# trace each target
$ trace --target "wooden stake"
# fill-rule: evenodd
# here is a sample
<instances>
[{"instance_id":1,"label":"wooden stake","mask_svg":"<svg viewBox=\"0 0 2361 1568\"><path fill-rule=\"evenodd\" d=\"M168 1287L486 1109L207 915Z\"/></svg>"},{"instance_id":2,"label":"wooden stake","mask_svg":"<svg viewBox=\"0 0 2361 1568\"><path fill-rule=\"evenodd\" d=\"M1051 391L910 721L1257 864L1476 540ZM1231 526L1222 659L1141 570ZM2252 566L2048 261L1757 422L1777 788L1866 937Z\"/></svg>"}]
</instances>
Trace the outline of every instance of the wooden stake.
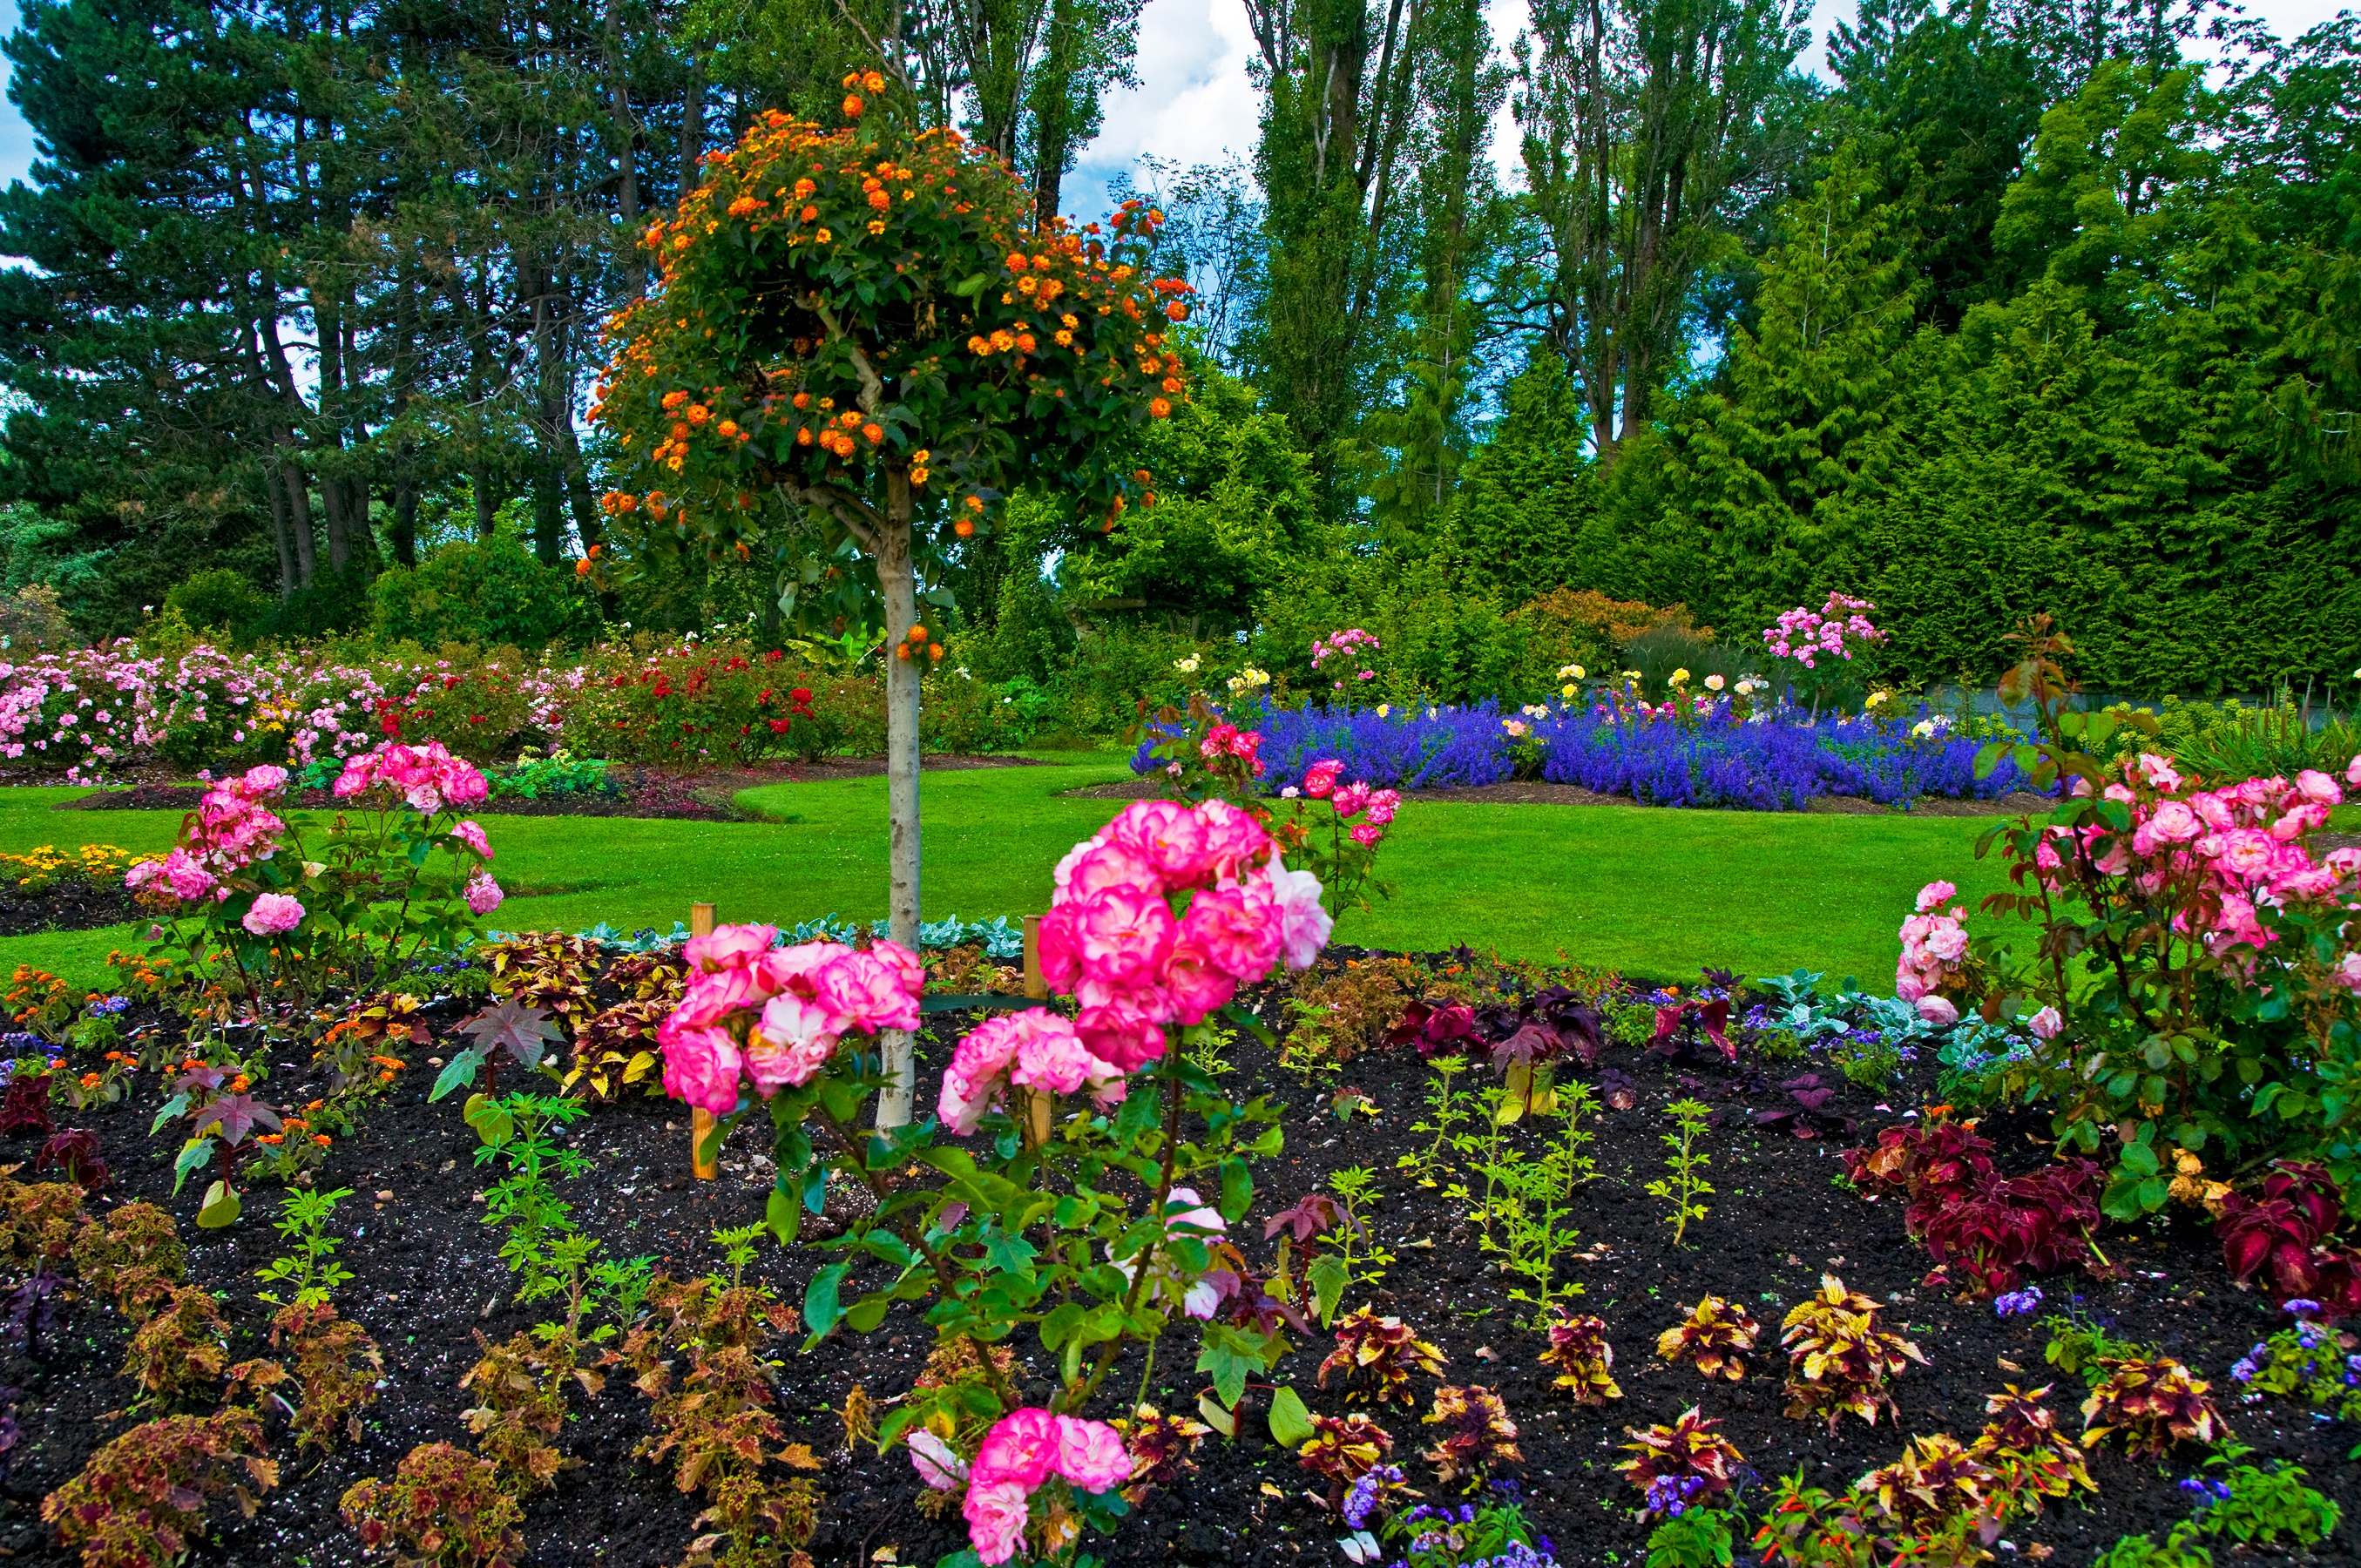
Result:
<instances>
[{"instance_id":1,"label":"wooden stake","mask_svg":"<svg viewBox=\"0 0 2361 1568\"><path fill-rule=\"evenodd\" d=\"M1035 1000L1046 999L1048 992L1041 969L1039 948L1041 916L1025 916L1022 921L1024 939L1023 959L1025 995ZM1027 1104L1027 1137L1030 1147L1039 1148L1048 1143L1057 1102L1056 1096L1047 1091L1028 1090Z\"/></svg>"},{"instance_id":2,"label":"wooden stake","mask_svg":"<svg viewBox=\"0 0 2361 1568\"><path fill-rule=\"evenodd\" d=\"M711 1113L700 1108L692 1108L692 1173L696 1179L710 1180L718 1177L718 1146L713 1151L713 1158L700 1161L699 1153L716 1123ZM688 925L693 937L711 936L715 926L715 905L708 903L691 904Z\"/></svg>"}]
</instances>

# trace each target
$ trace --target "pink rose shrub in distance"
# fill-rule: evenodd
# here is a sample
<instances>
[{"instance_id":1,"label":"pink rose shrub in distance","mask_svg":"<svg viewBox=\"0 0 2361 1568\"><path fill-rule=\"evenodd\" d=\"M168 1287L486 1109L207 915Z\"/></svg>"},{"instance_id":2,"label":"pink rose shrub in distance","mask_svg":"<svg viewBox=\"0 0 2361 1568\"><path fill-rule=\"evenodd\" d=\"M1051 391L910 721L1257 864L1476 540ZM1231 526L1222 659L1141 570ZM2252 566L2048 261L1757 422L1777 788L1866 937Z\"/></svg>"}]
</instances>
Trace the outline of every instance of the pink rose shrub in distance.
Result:
<instances>
[{"instance_id":1,"label":"pink rose shrub in distance","mask_svg":"<svg viewBox=\"0 0 2361 1568\"><path fill-rule=\"evenodd\" d=\"M969 1492L961 1508L973 1548L983 1564L1007 1563L1020 1549L1028 1517L1030 1496L1056 1478L1084 1494L1100 1494L1112 1490L1130 1476L1131 1460L1121 1435L1106 1424L1035 1409L1020 1409L1005 1415L990 1430L968 1472ZM932 1461L936 1474L950 1474L936 1444L921 1454L913 1437L914 1461L933 1484L928 1462Z\"/></svg>"},{"instance_id":2,"label":"pink rose shrub in distance","mask_svg":"<svg viewBox=\"0 0 2361 1568\"><path fill-rule=\"evenodd\" d=\"M1195 1025L1230 1002L1239 985L1261 981L1278 962L1307 968L1330 927L1316 879L1279 865L1270 834L1247 812L1218 798L1193 805L1168 800L1135 801L1097 835L1077 846L1057 867L1051 906L1041 926L1041 966L1050 987L1073 995L1081 1005L1073 1027L1089 1054L1122 1071L1134 1071L1165 1054L1168 1026Z\"/></svg>"},{"instance_id":3,"label":"pink rose shrub in distance","mask_svg":"<svg viewBox=\"0 0 2361 1568\"><path fill-rule=\"evenodd\" d=\"M924 972L915 955L886 940L862 950L823 940L778 948L775 927L735 924L690 940L685 956L693 969L683 999L658 1027L665 1089L675 1098L720 1116L732 1113L740 1101L741 1069L761 1099L807 1082L824 1068L845 1037L917 1027Z\"/></svg>"},{"instance_id":4,"label":"pink rose shrub in distance","mask_svg":"<svg viewBox=\"0 0 2361 1568\"><path fill-rule=\"evenodd\" d=\"M263 763L213 783L184 821L180 842L162 859L132 867L124 885L163 916L151 927L149 948L194 976L241 968L249 981L258 973L282 996L304 996L328 986L362 984L398 969L429 950L448 951L473 938L504 895L484 868L492 853L489 837L476 821L444 819L459 806L486 798L487 782L472 765L434 745L414 748L390 743L346 760L335 790L353 805L324 824L302 811L281 817L290 775L285 768ZM309 919L305 941L298 946L274 942Z\"/></svg>"},{"instance_id":5,"label":"pink rose shrub in distance","mask_svg":"<svg viewBox=\"0 0 2361 1568\"><path fill-rule=\"evenodd\" d=\"M2157 1154L2175 1146L2231 1168L2260 1156L2309 1160L2329 1155L2361 1131L2361 1105L2350 1092L2361 1057L2361 850L2342 848L2315 856L2305 842L2345 800L2345 785L2327 769L2228 781L2198 777L2153 751L2107 761L2073 742L2116 732L2114 717L2065 711L2063 679L2050 674L2041 720L2035 783L2060 785L2056 809L1995 829L2014 888L1985 898L1994 934L1971 945L1950 883L1928 883L1902 928L1895 992L1939 1027L1973 1010L1988 1020L2022 1019L2032 1046L1995 1069L1994 1084L2009 1098L2047 1102L2059 1116L2061 1147L2119 1156L2100 1206L2112 1218L2130 1221L2168 1202L2170 1170L2157 1170ZM2003 926L2010 916L2033 926L2037 942L2016 943ZM2341 772L2361 777L2361 758Z\"/></svg>"}]
</instances>

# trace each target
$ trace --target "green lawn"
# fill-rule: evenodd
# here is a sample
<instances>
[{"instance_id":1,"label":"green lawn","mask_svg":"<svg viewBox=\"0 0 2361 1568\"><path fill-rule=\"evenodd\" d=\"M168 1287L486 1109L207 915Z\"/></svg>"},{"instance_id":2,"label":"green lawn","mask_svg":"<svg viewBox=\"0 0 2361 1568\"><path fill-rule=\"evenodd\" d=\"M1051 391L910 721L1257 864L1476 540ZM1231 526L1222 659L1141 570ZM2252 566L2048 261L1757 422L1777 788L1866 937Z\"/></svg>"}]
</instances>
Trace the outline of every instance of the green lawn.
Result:
<instances>
[{"instance_id":1,"label":"green lawn","mask_svg":"<svg viewBox=\"0 0 2361 1568\"><path fill-rule=\"evenodd\" d=\"M1397 896L1340 923L1339 938L1374 946L1428 949L1461 942L1540 959L1562 950L1585 962L1662 979L1688 978L1708 963L1755 975L1803 966L1879 983L1891 972L1897 925L1924 881L1949 876L1971 898L2001 884L1994 866L1971 856L1985 820L1412 802L1402 809L1380 861ZM715 902L723 919L793 921L829 912L874 917L884 908L885 782L877 778L765 786L740 798L777 821L727 823L489 817L498 875L512 897L496 919L514 928L669 926L698 900ZM932 774L926 781L927 913L977 918L1041 910L1055 861L1118 808L1109 800L1059 798L1064 789L1124 776L1119 759L1061 754L1052 766ZM180 819L172 813L55 813L72 789L0 789L0 850L104 839L137 851L168 846ZM27 961L84 981L99 979L107 951L130 945L130 927L0 940L0 971Z\"/></svg>"}]
</instances>

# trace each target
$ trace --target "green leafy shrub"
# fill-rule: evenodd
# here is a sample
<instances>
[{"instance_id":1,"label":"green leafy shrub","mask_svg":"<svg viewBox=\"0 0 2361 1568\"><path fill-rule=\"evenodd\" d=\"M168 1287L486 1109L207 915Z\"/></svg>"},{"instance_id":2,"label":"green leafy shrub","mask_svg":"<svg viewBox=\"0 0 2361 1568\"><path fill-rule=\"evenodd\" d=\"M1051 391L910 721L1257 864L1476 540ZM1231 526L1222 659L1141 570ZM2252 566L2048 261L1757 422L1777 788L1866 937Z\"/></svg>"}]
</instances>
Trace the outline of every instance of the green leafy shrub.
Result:
<instances>
[{"instance_id":1,"label":"green leafy shrub","mask_svg":"<svg viewBox=\"0 0 2361 1568\"><path fill-rule=\"evenodd\" d=\"M272 607L274 599L243 573L222 566L197 573L170 589L164 600L168 609L178 611L192 628L212 632L225 632L235 640L261 620Z\"/></svg>"},{"instance_id":2,"label":"green leafy shrub","mask_svg":"<svg viewBox=\"0 0 2361 1568\"><path fill-rule=\"evenodd\" d=\"M594 639L599 627L597 601L571 572L541 564L511 541L459 542L437 548L416 568L391 567L378 577L371 592L370 626L382 640L412 640L428 647L453 641L535 649L555 642L583 643Z\"/></svg>"}]
</instances>

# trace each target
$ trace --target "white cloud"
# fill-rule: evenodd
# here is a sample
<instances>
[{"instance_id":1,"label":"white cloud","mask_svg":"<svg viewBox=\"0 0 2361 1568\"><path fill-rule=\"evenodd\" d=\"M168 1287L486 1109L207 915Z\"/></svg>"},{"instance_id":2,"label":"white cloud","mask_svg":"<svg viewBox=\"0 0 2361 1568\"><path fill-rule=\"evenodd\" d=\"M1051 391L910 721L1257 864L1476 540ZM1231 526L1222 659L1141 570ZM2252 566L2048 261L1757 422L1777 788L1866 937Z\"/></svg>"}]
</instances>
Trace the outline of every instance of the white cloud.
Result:
<instances>
[{"instance_id":1,"label":"white cloud","mask_svg":"<svg viewBox=\"0 0 2361 1568\"><path fill-rule=\"evenodd\" d=\"M1104 214L1107 180L1123 170L1137 171L1143 155L1191 166L1249 157L1258 132L1263 96L1247 81L1248 65L1257 51L1240 0L1148 0L1142 12L1136 69L1141 86L1115 91L1104 104L1100 135L1085 148L1060 191L1067 214L1086 221Z\"/></svg>"}]
</instances>

